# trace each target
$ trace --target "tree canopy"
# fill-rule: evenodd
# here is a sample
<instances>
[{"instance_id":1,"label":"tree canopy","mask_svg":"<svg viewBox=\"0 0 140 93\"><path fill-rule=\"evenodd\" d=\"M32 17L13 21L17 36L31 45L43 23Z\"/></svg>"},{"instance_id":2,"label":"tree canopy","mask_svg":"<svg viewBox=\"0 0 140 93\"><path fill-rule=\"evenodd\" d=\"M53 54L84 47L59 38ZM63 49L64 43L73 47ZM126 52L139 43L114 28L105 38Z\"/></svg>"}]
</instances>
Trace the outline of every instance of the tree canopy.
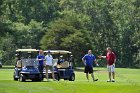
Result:
<instances>
[{"instance_id":1,"label":"tree canopy","mask_svg":"<svg viewBox=\"0 0 140 93\"><path fill-rule=\"evenodd\" d=\"M56 49L69 50L73 52L77 66L81 63L81 57L86 53L88 49L93 49L93 54L98 55L103 55L106 49L109 45L117 55L117 61L116 65L119 67L135 67L139 68L140 66L140 20L140 0L0 0L0 43L1 41L0 48L0 58L5 65L10 65L14 64L15 57L14 56L14 51L19 48L28 48L45 49L43 50L50 49ZM104 65L104 62L100 62L101 65Z\"/></svg>"}]
</instances>

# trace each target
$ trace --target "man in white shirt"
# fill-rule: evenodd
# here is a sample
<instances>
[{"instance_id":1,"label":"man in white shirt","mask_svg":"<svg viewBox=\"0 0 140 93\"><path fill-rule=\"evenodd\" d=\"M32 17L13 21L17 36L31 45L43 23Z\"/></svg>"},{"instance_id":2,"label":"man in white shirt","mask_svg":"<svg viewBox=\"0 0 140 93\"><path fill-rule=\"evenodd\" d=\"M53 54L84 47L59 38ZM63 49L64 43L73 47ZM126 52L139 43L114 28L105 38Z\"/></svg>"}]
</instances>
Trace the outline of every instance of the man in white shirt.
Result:
<instances>
[{"instance_id":1,"label":"man in white shirt","mask_svg":"<svg viewBox=\"0 0 140 93\"><path fill-rule=\"evenodd\" d=\"M53 58L50 51L48 51L46 56L45 57L46 62L45 63L46 73L46 77L47 81L49 81L48 74L48 73L49 68L52 72L52 76L53 80L56 80L54 76L53 65Z\"/></svg>"}]
</instances>

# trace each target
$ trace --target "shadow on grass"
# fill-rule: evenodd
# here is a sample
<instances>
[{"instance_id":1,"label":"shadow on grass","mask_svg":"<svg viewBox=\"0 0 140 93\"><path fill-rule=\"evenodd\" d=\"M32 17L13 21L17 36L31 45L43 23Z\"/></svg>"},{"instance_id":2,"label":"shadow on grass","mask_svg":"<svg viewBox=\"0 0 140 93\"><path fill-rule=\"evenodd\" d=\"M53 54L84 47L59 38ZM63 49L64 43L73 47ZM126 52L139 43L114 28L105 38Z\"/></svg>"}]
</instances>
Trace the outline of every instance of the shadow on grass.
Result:
<instances>
[{"instance_id":1,"label":"shadow on grass","mask_svg":"<svg viewBox=\"0 0 140 93\"><path fill-rule=\"evenodd\" d=\"M44 81L37 81L27 80L23 82L26 82L24 83L29 82L35 82L33 83L40 82L38 83L43 82L45 83L46 81L48 83L53 82L57 82L59 81L54 81L50 80L52 81L48 81L42 80ZM20 81L16 81L14 82L18 82ZM21 83L22 83L22 82L21 81Z\"/></svg>"},{"instance_id":2,"label":"shadow on grass","mask_svg":"<svg viewBox=\"0 0 140 93\"><path fill-rule=\"evenodd\" d=\"M1 69L14 69L15 66L2 66L4 67L0 68Z\"/></svg>"},{"instance_id":3,"label":"shadow on grass","mask_svg":"<svg viewBox=\"0 0 140 93\"><path fill-rule=\"evenodd\" d=\"M78 72L84 72L84 68L80 69L82 68L75 68L74 70ZM98 70L93 70L93 72L101 71L105 71L103 70L101 70L97 69Z\"/></svg>"}]
</instances>

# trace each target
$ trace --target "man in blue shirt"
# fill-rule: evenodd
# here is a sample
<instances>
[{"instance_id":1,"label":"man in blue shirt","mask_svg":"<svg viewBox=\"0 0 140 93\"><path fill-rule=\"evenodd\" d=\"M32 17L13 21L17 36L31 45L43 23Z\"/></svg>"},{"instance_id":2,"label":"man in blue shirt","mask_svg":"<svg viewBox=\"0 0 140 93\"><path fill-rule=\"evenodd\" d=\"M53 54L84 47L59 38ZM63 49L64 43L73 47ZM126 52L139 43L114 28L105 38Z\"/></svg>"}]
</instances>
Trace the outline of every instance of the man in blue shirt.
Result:
<instances>
[{"instance_id":1,"label":"man in blue shirt","mask_svg":"<svg viewBox=\"0 0 140 93\"><path fill-rule=\"evenodd\" d=\"M91 74L91 76L93 80L94 81L98 81L98 79L94 79L93 70L93 62L95 62L98 67L98 64L95 57L92 53L92 50L88 50L88 54L85 55L82 59L83 62L85 66L85 70L84 73L86 73L86 77L89 82L89 79L88 74Z\"/></svg>"},{"instance_id":2,"label":"man in blue shirt","mask_svg":"<svg viewBox=\"0 0 140 93\"><path fill-rule=\"evenodd\" d=\"M38 62L39 60L39 64L38 68L41 74L42 72L43 74L44 62L45 58L43 50L41 50L40 49L39 54L37 57Z\"/></svg>"}]
</instances>

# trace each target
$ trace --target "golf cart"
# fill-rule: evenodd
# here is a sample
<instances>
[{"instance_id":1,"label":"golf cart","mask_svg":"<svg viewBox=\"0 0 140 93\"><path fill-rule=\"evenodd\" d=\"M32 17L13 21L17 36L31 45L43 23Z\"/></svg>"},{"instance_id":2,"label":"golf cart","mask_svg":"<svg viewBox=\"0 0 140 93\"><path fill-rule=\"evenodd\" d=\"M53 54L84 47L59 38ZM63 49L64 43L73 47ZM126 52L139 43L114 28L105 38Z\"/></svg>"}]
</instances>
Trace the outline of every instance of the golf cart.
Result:
<instances>
[{"instance_id":1,"label":"golf cart","mask_svg":"<svg viewBox=\"0 0 140 93\"><path fill-rule=\"evenodd\" d=\"M42 76L38 69L38 64L39 64L37 60L36 61L36 56L38 52L38 50L34 49L19 49L17 50L16 51L16 56L17 60L16 58L16 63L14 71L13 77L15 81L19 81L18 80L22 82L27 81L25 80L29 79L33 81L42 81Z\"/></svg>"},{"instance_id":2,"label":"golf cart","mask_svg":"<svg viewBox=\"0 0 140 93\"><path fill-rule=\"evenodd\" d=\"M53 66L55 79L57 79L59 81L61 79L72 81L76 80L75 79L75 75L74 70L72 64L71 57L71 55L72 57L71 52L63 50L49 50L51 53L53 57ZM52 77L51 76L52 72L50 71L48 71L48 74L51 79ZM44 69L43 74L44 74L43 77L45 77L45 72L46 72ZM44 53L46 53L49 51L44 51Z\"/></svg>"}]
</instances>

